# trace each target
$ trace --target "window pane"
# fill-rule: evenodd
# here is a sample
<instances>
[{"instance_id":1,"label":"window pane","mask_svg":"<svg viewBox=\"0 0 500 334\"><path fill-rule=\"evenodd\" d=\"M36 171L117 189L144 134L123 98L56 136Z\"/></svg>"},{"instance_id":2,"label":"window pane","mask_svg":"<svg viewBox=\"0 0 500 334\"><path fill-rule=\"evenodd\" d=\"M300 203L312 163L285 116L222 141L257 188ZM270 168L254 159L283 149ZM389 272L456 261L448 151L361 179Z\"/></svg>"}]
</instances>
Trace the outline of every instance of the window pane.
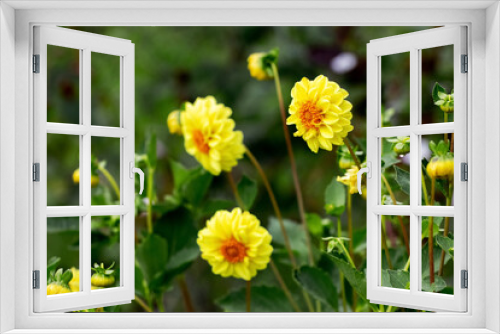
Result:
<instances>
[{"instance_id":1,"label":"window pane","mask_svg":"<svg viewBox=\"0 0 500 334\"><path fill-rule=\"evenodd\" d=\"M57 206L80 205L79 194L79 181L80 177L79 166L79 136L55 134L47 134L47 206Z\"/></svg>"},{"instance_id":2,"label":"window pane","mask_svg":"<svg viewBox=\"0 0 500 334\"><path fill-rule=\"evenodd\" d=\"M97 290L105 288L120 287L120 229L121 221L120 216L95 216L91 218L92 229L91 236L91 262L93 267L91 280L92 290Z\"/></svg>"},{"instance_id":3,"label":"window pane","mask_svg":"<svg viewBox=\"0 0 500 334\"><path fill-rule=\"evenodd\" d=\"M454 79L453 45L439 47L421 50L422 74L422 124L444 122L452 122L454 118L453 107L453 99L452 94Z\"/></svg>"},{"instance_id":4,"label":"window pane","mask_svg":"<svg viewBox=\"0 0 500 334\"><path fill-rule=\"evenodd\" d=\"M91 109L92 107L91 117L93 125L109 126L120 127L120 57L100 53L92 52L91 59Z\"/></svg>"},{"instance_id":5,"label":"window pane","mask_svg":"<svg viewBox=\"0 0 500 334\"><path fill-rule=\"evenodd\" d=\"M382 150L381 161L381 169L382 173L381 180L381 205L409 205L410 181L410 148L409 137L391 137L381 139Z\"/></svg>"},{"instance_id":6,"label":"window pane","mask_svg":"<svg viewBox=\"0 0 500 334\"><path fill-rule=\"evenodd\" d=\"M91 137L91 148L92 158L91 167L92 177L91 182L92 194L91 205L116 205L120 203L120 138L95 137Z\"/></svg>"},{"instance_id":7,"label":"window pane","mask_svg":"<svg viewBox=\"0 0 500 334\"><path fill-rule=\"evenodd\" d=\"M76 124L80 123L79 112L79 73L80 67L79 60L80 50L50 45L47 45L47 122L71 123Z\"/></svg>"},{"instance_id":8,"label":"window pane","mask_svg":"<svg viewBox=\"0 0 500 334\"><path fill-rule=\"evenodd\" d=\"M422 205L427 205L452 206L454 191L453 187L454 173L453 142L454 136L451 132L446 134L427 135L421 137L421 146L422 176L423 180L422 185Z\"/></svg>"},{"instance_id":9,"label":"window pane","mask_svg":"<svg viewBox=\"0 0 500 334\"><path fill-rule=\"evenodd\" d=\"M382 126L393 126L410 125L409 111L410 105L409 99L410 85L409 71L410 65L410 52L381 56L381 80Z\"/></svg>"},{"instance_id":10,"label":"window pane","mask_svg":"<svg viewBox=\"0 0 500 334\"><path fill-rule=\"evenodd\" d=\"M453 294L453 272L454 268L453 261L454 253L453 230L453 217L422 217L421 225L422 241L422 278L421 287L422 291L433 292L448 294ZM432 234L433 238L428 238ZM432 241L432 247L429 246Z\"/></svg>"},{"instance_id":11,"label":"window pane","mask_svg":"<svg viewBox=\"0 0 500 334\"><path fill-rule=\"evenodd\" d=\"M381 252L381 286L403 289L410 289L409 245L410 229L409 220L408 216L381 216L381 243L382 247Z\"/></svg>"},{"instance_id":12,"label":"window pane","mask_svg":"<svg viewBox=\"0 0 500 334\"><path fill-rule=\"evenodd\" d=\"M47 218L47 273L48 279L47 284L47 295L75 292L81 291L79 281L79 259L80 217L58 217L56 218ZM68 269L72 275L67 274Z\"/></svg>"}]
</instances>

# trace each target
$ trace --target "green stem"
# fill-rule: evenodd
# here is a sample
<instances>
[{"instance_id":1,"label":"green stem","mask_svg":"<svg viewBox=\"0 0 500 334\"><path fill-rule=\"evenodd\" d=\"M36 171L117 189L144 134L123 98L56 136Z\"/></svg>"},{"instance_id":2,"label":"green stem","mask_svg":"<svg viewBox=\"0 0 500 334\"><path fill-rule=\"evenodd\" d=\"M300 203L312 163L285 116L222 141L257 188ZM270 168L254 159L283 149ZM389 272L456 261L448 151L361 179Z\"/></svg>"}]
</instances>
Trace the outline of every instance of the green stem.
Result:
<instances>
[{"instance_id":1,"label":"green stem","mask_svg":"<svg viewBox=\"0 0 500 334\"><path fill-rule=\"evenodd\" d=\"M243 210L244 210L244 205L242 200L240 196L233 178L231 172L227 172L226 174L231 188L234 195L236 201L239 207Z\"/></svg>"},{"instance_id":2,"label":"green stem","mask_svg":"<svg viewBox=\"0 0 500 334\"><path fill-rule=\"evenodd\" d=\"M349 254L352 259L354 258L354 253L353 236L352 215L352 195L350 194L349 187L347 190L347 215L348 225L349 245Z\"/></svg>"},{"instance_id":3,"label":"green stem","mask_svg":"<svg viewBox=\"0 0 500 334\"><path fill-rule=\"evenodd\" d=\"M353 150L347 137L345 138L344 139L344 143L348 149L350 154L353 159L353 160L358 168L361 169L361 164L358 158Z\"/></svg>"},{"instance_id":4,"label":"green stem","mask_svg":"<svg viewBox=\"0 0 500 334\"><path fill-rule=\"evenodd\" d=\"M296 312L302 312L298 305L294 300L292 296L290 291L284 282L282 277L273 260L271 258L270 262L270 266L280 286L283 290L285 294L291 305Z\"/></svg>"},{"instance_id":5,"label":"green stem","mask_svg":"<svg viewBox=\"0 0 500 334\"><path fill-rule=\"evenodd\" d=\"M406 263L404 269L403 267L403 271L408 272L410 265L410 259L409 257Z\"/></svg>"},{"instance_id":6,"label":"green stem","mask_svg":"<svg viewBox=\"0 0 500 334\"><path fill-rule=\"evenodd\" d=\"M398 216L398 219L402 232L405 245L408 255L410 254L409 240L408 233L405 226L404 225L403 220L401 216ZM395 196L389 183L387 179L384 174L381 174L382 178L383 181L390 195L393 205L397 205L397 202Z\"/></svg>"},{"instance_id":7,"label":"green stem","mask_svg":"<svg viewBox=\"0 0 500 334\"><path fill-rule=\"evenodd\" d=\"M249 149L245 148L246 149L245 153L258 172L261 177L265 187L267 191L275 213L279 223L281 231L283 235L286 249L293 267L296 269L297 265L295 257L293 253L287 232L285 228L283 218L273 191L270 184L268 179L262 167L258 161Z\"/></svg>"},{"instance_id":8,"label":"green stem","mask_svg":"<svg viewBox=\"0 0 500 334\"><path fill-rule=\"evenodd\" d=\"M134 300L137 304L143 308L146 312L153 312L152 310L139 296L135 295Z\"/></svg>"},{"instance_id":9,"label":"green stem","mask_svg":"<svg viewBox=\"0 0 500 334\"><path fill-rule=\"evenodd\" d=\"M178 279L178 282L184 302L186 312L195 312L192 301L191 295L185 279L184 275L180 275Z\"/></svg>"},{"instance_id":10,"label":"green stem","mask_svg":"<svg viewBox=\"0 0 500 334\"><path fill-rule=\"evenodd\" d=\"M444 123L447 123L448 121L448 113L444 112ZM448 134L446 133L444 133L444 141L447 145L448 143Z\"/></svg>"},{"instance_id":11,"label":"green stem","mask_svg":"<svg viewBox=\"0 0 500 334\"><path fill-rule=\"evenodd\" d=\"M433 238L433 218L435 217L429 217L428 239L429 264L430 284L432 285L434 282L434 259ZM431 189L431 201L430 205L434 207L435 193L435 178L432 178Z\"/></svg>"},{"instance_id":12,"label":"green stem","mask_svg":"<svg viewBox=\"0 0 500 334\"><path fill-rule=\"evenodd\" d=\"M246 286L246 312L251 312L251 282L252 281L248 280Z\"/></svg>"},{"instance_id":13,"label":"green stem","mask_svg":"<svg viewBox=\"0 0 500 334\"><path fill-rule=\"evenodd\" d=\"M271 65L273 72L276 89L279 105L280 112L288 154L289 156L292 174L298 205L301 222L304 230L308 252L308 257L309 265L313 266L314 261L310 237L309 235L305 213L302 193L298 176L296 164L291 142L290 134L286 122L286 115L282 93L277 65L273 63Z\"/></svg>"},{"instance_id":14,"label":"green stem","mask_svg":"<svg viewBox=\"0 0 500 334\"><path fill-rule=\"evenodd\" d=\"M165 312L165 309L163 303L163 296L164 295L161 294L157 295L157 303L159 311L160 312Z\"/></svg>"},{"instance_id":15,"label":"green stem","mask_svg":"<svg viewBox=\"0 0 500 334\"><path fill-rule=\"evenodd\" d=\"M439 272L438 270L438 275L441 276L443 275L444 263L446 253L443 249L441 253ZM452 181L449 181L449 191L448 195L446 199L446 206L451 206L451 201L453 190L453 185ZM450 217L445 217L444 222L444 226L443 237L447 237L449 231Z\"/></svg>"},{"instance_id":16,"label":"green stem","mask_svg":"<svg viewBox=\"0 0 500 334\"><path fill-rule=\"evenodd\" d=\"M421 171L422 182L422 186L424 197L425 204L428 206L429 205L428 198L428 194L426 185L423 171Z\"/></svg>"},{"instance_id":17,"label":"green stem","mask_svg":"<svg viewBox=\"0 0 500 334\"><path fill-rule=\"evenodd\" d=\"M387 244L386 227L386 223L385 216L381 216L382 236L382 244L386 258L389 268L389 269L393 269L393 268L388 247Z\"/></svg>"},{"instance_id":18,"label":"green stem","mask_svg":"<svg viewBox=\"0 0 500 334\"><path fill-rule=\"evenodd\" d=\"M342 304L344 313L345 312L347 312L347 304L345 288L344 276L342 271L339 271L339 273L341 286ZM342 234L342 230L341 221L340 217L338 217L337 226L338 231L338 235L340 242L342 242L341 240Z\"/></svg>"},{"instance_id":19,"label":"green stem","mask_svg":"<svg viewBox=\"0 0 500 334\"><path fill-rule=\"evenodd\" d=\"M148 171L147 190L148 201L147 212L147 223L148 231L151 235L153 232L152 214L153 196L154 196L153 189L154 175L155 169L150 167L148 167Z\"/></svg>"},{"instance_id":20,"label":"green stem","mask_svg":"<svg viewBox=\"0 0 500 334\"><path fill-rule=\"evenodd\" d=\"M393 306L391 305L390 304L386 310L386 312L392 312L392 310Z\"/></svg>"},{"instance_id":21,"label":"green stem","mask_svg":"<svg viewBox=\"0 0 500 334\"><path fill-rule=\"evenodd\" d=\"M342 240L340 238L339 242L340 246L341 246L342 250L348 259L349 264L351 265L353 269L356 269L355 265L352 259L344 245Z\"/></svg>"},{"instance_id":22,"label":"green stem","mask_svg":"<svg viewBox=\"0 0 500 334\"><path fill-rule=\"evenodd\" d=\"M101 164L98 164L98 170L103 174L110 184L115 192L115 193L117 197L119 201L120 199L120 191L115 179L114 178L105 167L101 166Z\"/></svg>"}]
</instances>

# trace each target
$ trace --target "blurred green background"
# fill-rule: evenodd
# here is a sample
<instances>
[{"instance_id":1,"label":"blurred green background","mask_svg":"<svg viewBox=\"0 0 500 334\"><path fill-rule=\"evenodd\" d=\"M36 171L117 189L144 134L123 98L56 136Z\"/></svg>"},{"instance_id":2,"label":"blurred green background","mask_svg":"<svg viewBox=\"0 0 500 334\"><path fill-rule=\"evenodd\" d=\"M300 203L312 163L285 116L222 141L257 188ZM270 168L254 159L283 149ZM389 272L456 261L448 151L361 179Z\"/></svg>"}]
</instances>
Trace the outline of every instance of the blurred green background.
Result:
<instances>
[{"instance_id":1,"label":"blurred green background","mask_svg":"<svg viewBox=\"0 0 500 334\"><path fill-rule=\"evenodd\" d=\"M290 101L290 90L303 76L312 79L321 74L336 82L350 93L348 99L353 105L353 132L349 135L359 150L365 152L366 118L366 45L371 40L426 29L430 27L70 27L83 31L131 40L135 45L135 142L137 154L144 154L147 140L155 132L157 139L157 164L154 185L157 203L174 191L170 160L175 160L188 167L198 166L196 160L185 152L182 137L170 134L166 126L167 115L187 101L210 95L232 109L236 128L244 132L244 142L262 164L270 180L284 216L295 221L299 220L296 201L273 81L259 82L249 76L246 59L250 53L279 48L279 70L286 106ZM79 84L78 79L79 62L77 51L48 46L48 121L78 123ZM339 174L336 153L322 150L317 154L312 153L301 138L292 138L307 212L326 217L323 198L326 186ZM73 172L78 166L78 138L70 140L64 135L49 135L48 205L78 205L79 187L71 181ZM119 64L117 57L92 53L92 125L119 126ZM409 118L409 58L401 55L383 57L383 92L385 109L395 108L394 125L403 125ZM236 287L243 286L244 282L215 276L206 262L198 258L186 272L185 276L198 311L221 311L213 301ZM438 80L447 90L451 88L450 74L452 49L425 50L422 67L423 72L422 103L424 123L442 121L442 114L433 105L431 94L432 86ZM119 228L119 219L106 217L93 219L93 257L111 259L116 257L116 232ZM105 160L113 176L119 180L119 146L109 138L92 140L92 153L100 162ZM365 254L366 201L355 195L353 219L358 253ZM274 214L261 181L252 211L266 227ZM58 227L52 222L53 227L49 232L49 254L57 255L68 242L68 229ZM179 287L173 283L162 300L166 311L184 311ZM214 179L208 197L233 201L226 178L222 176ZM102 175L100 185L93 189L93 196L109 203L118 199ZM74 234L71 244L61 256L64 269L78 265ZM237 181L244 173L259 181L257 173L247 159L242 159L233 173ZM144 197L140 197L137 205L136 234L140 236L145 231ZM257 285L273 279L268 268L254 279ZM120 307L122 311L141 311L138 305L132 304ZM201 219L194 224L200 229L206 220ZM333 227L326 235L336 233ZM367 257L360 255L361 262Z\"/></svg>"}]
</instances>

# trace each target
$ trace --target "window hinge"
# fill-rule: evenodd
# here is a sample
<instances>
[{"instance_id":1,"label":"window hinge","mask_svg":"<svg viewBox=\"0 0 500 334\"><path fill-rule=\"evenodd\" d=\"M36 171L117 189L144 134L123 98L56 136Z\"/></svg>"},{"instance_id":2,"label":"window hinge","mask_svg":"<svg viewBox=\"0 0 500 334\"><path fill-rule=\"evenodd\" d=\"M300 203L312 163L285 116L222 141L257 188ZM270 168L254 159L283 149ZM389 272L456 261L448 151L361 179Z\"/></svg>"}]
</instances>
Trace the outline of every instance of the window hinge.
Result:
<instances>
[{"instance_id":1,"label":"window hinge","mask_svg":"<svg viewBox=\"0 0 500 334\"><path fill-rule=\"evenodd\" d=\"M468 56L464 54L462 54L461 57L461 73L468 73Z\"/></svg>"},{"instance_id":2,"label":"window hinge","mask_svg":"<svg viewBox=\"0 0 500 334\"><path fill-rule=\"evenodd\" d=\"M39 182L40 180L40 164L38 163L34 163L33 166L33 181L35 182Z\"/></svg>"},{"instance_id":3,"label":"window hinge","mask_svg":"<svg viewBox=\"0 0 500 334\"><path fill-rule=\"evenodd\" d=\"M461 270L461 288L463 289L467 289L468 287L468 271L466 270Z\"/></svg>"},{"instance_id":4,"label":"window hinge","mask_svg":"<svg viewBox=\"0 0 500 334\"><path fill-rule=\"evenodd\" d=\"M466 163L461 163L461 181L468 181L468 164Z\"/></svg>"},{"instance_id":5,"label":"window hinge","mask_svg":"<svg viewBox=\"0 0 500 334\"><path fill-rule=\"evenodd\" d=\"M33 286L32 284L33 289L40 289L40 271L38 270L34 270L32 276L33 274L32 280L33 278Z\"/></svg>"},{"instance_id":6,"label":"window hinge","mask_svg":"<svg viewBox=\"0 0 500 334\"><path fill-rule=\"evenodd\" d=\"M34 54L33 57L33 73L40 73L40 55L38 54Z\"/></svg>"}]
</instances>

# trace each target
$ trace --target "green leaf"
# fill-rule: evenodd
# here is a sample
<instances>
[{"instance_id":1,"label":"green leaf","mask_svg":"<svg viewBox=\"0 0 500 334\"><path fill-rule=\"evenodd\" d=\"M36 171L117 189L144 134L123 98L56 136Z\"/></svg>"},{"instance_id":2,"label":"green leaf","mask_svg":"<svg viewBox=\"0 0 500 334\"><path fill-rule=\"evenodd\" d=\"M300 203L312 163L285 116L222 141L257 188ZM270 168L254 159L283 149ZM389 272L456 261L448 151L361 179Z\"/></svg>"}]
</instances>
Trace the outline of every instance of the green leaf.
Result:
<instances>
[{"instance_id":1,"label":"green leaf","mask_svg":"<svg viewBox=\"0 0 500 334\"><path fill-rule=\"evenodd\" d=\"M445 88L444 88L437 82L436 82L432 90L432 97L434 102L436 102L445 98L445 97L442 97L444 93L445 96L447 95L446 92Z\"/></svg>"},{"instance_id":2,"label":"green leaf","mask_svg":"<svg viewBox=\"0 0 500 334\"><path fill-rule=\"evenodd\" d=\"M141 297L145 297L146 293L145 294L144 277L141 269L136 262L135 269L135 277L134 281L135 285L135 290L136 294L140 295Z\"/></svg>"},{"instance_id":3,"label":"green leaf","mask_svg":"<svg viewBox=\"0 0 500 334\"><path fill-rule=\"evenodd\" d=\"M396 172L396 181L404 193L409 195L410 191L410 173L396 166L394 166L394 168Z\"/></svg>"},{"instance_id":4,"label":"green leaf","mask_svg":"<svg viewBox=\"0 0 500 334\"><path fill-rule=\"evenodd\" d=\"M396 156L396 154L391 150L390 152L383 154L381 158L382 162L381 165L382 169L386 169L401 162Z\"/></svg>"},{"instance_id":5,"label":"green leaf","mask_svg":"<svg viewBox=\"0 0 500 334\"><path fill-rule=\"evenodd\" d=\"M190 203L197 207L206 194L208 190L213 179L212 174L200 167L194 170L184 181L184 183L181 187L181 193L184 198Z\"/></svg>"},{"instance_id":6,"label":"green leaf","mask_svg":"<svg viewBox=\"0 0 500 334\"><path fill-rule=\"evenodd\" d=\"M427 238L429 235L429 220L428 218L424 218L423 220L422 218L422 238ZM441 222L435 218L439 218L438 217L434 217L433 222L433 236L435 237L439 232L439 227L438 222Z\"/></svg>"},{"instance_id":7,"label":"green leaf","mask_svg":"<svg viewBox=\"0 0 500 334\"><path fill-rule=\"evenodd\" d=\"M47 267L47 280L50 276L50 275L54 273L56 269L58 264L60 263L61 259L60 257L53 256L48 260Z\"/></svg>"},{"instance_id":8,"label":"green leaf","mask_svg":"<svg viewBox=\"0 0 500 334\"><path fill-rule=\"evenodd\" d=\"M251 312L294 312L283 291L277 287L257 286L251 286ZM246 312L246 288L241 288L241 289L231 292L223 297L216 300L215 303L226 312Z\"/></svg>"},{"instance_id":9,"label":"green leaf","mask_svg":"<svg viewBox=\"0 0 500 334\"><path fill-rule=\"evenodd\" d=\"M156 134L152 133L151 137L149 139L147 146L147 154L150 168L155 169L157 164L157 159L156 144L157 146L156 138Z\"/></svg>"},{"instance_id":10,"label":"green leaf","mask_svg":"<svg viewBox=\"0 0 500 334\"><path fill-rule=\"evenodd\" d=\"M136 258L141 268L145 278L150 283L162 274L161 273L165 270L167 261L167 242L164 238L157 234L154 233L149 235L137 246L135 254L136 254Z\"/></svg>"},{"instance_id":11,"label":"green leaf","mask_svg":"<svg viewBox=\"0 0 500 334\"><path fill-rule=\"evenodd\" d=\"M390 273L389 275L388 269L383 269L381 273L381 278L382 286L385 287L392 287L390 279Z\"/></svg>"},{"instance_id":12,"label":"green leaf","mask_svg":"<svg viewBox=\"0 0 500 334\"><path fill-rule=\"evenodd\" d=\"M186 179L190 176L191 170L190 170L186 168L181 164L173 160L170 160L170 163L172 171L174 184L174 188L179 191L181 187L184 183Z\"/></svg>"},{"instance_id":13,"label":"green leaf","mask_svg":"<svg viewBox=\"0 0 500 334\"><path fill-rule=\"evenodd\" d=\"M422 291L431 292L439 292L445 288L447 287L447 285L443 278L441 276L435 275L434 280L434 282L431 286L430 281L430 276L424 276L422 279Z\"/></svg>"},{"instance_id":14,"label":"green leaf","mask_svg":"<svg viewBox=\"0 0 500 334\"><path fill-rule=\"evenodd\" d=\"M306 220L308 227L310 233L315 236L320 237L322 236L323 232L323 225L321 217L317 214L313 213L307 213L306 216Z\"/></svg>"},{"instance_id":15,"label":"green leaf","mask_svg":"<svg viewBox=\"0 0 500 334\"><path fill-rule=\"evenodd\" d=\"M291 221L292 220L283 219L284 224L293 252L297 254L298 262L301 263L307 263L308 250L305 237L304 230L301 224ZM275 217L271 217L269 221L268 231L272 235L274 243L284 246L285 244L283 235L278 221Z\"/></svg>"},{"instance_id":16,"label":"green leaf","mask_svg":"<svg viewBox=\"0 0 500 334\"><path fill-rule=\"evenodd\" d=\"M332 278L324 271L318 268L307 266L302 266L299 270L295 271L295 278L304 289L311 294L311 296L325 304L330 306L334 311L338 311L338 299L337 290L333 283Z\"/></svg>"},{"instance_id":17,"label":"green leaf","mask_svg":"<svg viewBox=\"0 0 500 334\"><path fill-rule=\"evenodd\" d=\"M440 248L441 247L444 250L446 254L447 254L453 259L454 254L453 249L454 251L454 243L453 239L439 235L436 238L436 242Z\"/></svg>"},{"instance_id":18,"label":"green leaf","mask_svg":"<svg viewBox=\"0 0 500 334\"><path fill-rule=\"evenodd\" d=\"M201 209L201 212L202 216L211 216L216 212L220 210L227 210L233 208L235 205L234 201L218 199L214 199L216 200L207 200L204 204Z\"/></svg>"},{"instance_id":19,"label":"green leaf","mask_svg":"<svg viewBox=\"0 0 500 334\"><path fill-rule=\"evenodd\" d=\"M344 275L344 276L351 286L361 298L367 302L369 306L374 312L379 312L378 308L373 304L369 303L366 296L366 277L364 273L352 267L348 262L341 258L335 253L329 254L329 259L331 259L337 267Z\"/></svg>"},{"instance_id":20,"label":"green leaf","mask_svg":"<svg viewBox=\"0 0 500 334\"><path fill-rule=\"evenodd\" d=\"M401 270L401 269L396 270L392 270L388 269L387 271L389 275L390 279L390 283L391 287L402 289L408 289L411 287L409 286L410 280L410 276L409 272Z\"/></svg>"},{"instance_id":21,"label":"green leaf","mask_svg":"<svg viewBox=\"0 0 500 334\"><path fill-rule=\"evenodd\" d=\"M255 200L257 193L257 184L255 180L251 179L244 174L237 186L237 189L243 203L244 209L248 211L250 210Z\"/></svg>"},{"instance_id":22,"label":"green leaf","mask_svg":"<svg viewBox=\"0 0 500 334\"><path fill-rule=\"evenodd\" d=\"M194 219L190 211L182 207L169 213L160 218L154 228L155 232L165 238L168 244L168 260L166 264L166 270L158 283L164 288L167 288L175 276L186 270L199 255L199 248L196 242L198 230L194 226Z\"/></svg>"},{"instance_id":23,"label":"green leaf","mask_svg":"<svg viewBox=\"0 0 500 334\"><path fill-rule=\"evenodd\" d=\"M335 179L337 178L335 176L325 190L324 199L325 197L325 210L328 214L336 216L340 216L345 210L345 204L346 198L345 187Z\"/></svg>"}]
</instances>

